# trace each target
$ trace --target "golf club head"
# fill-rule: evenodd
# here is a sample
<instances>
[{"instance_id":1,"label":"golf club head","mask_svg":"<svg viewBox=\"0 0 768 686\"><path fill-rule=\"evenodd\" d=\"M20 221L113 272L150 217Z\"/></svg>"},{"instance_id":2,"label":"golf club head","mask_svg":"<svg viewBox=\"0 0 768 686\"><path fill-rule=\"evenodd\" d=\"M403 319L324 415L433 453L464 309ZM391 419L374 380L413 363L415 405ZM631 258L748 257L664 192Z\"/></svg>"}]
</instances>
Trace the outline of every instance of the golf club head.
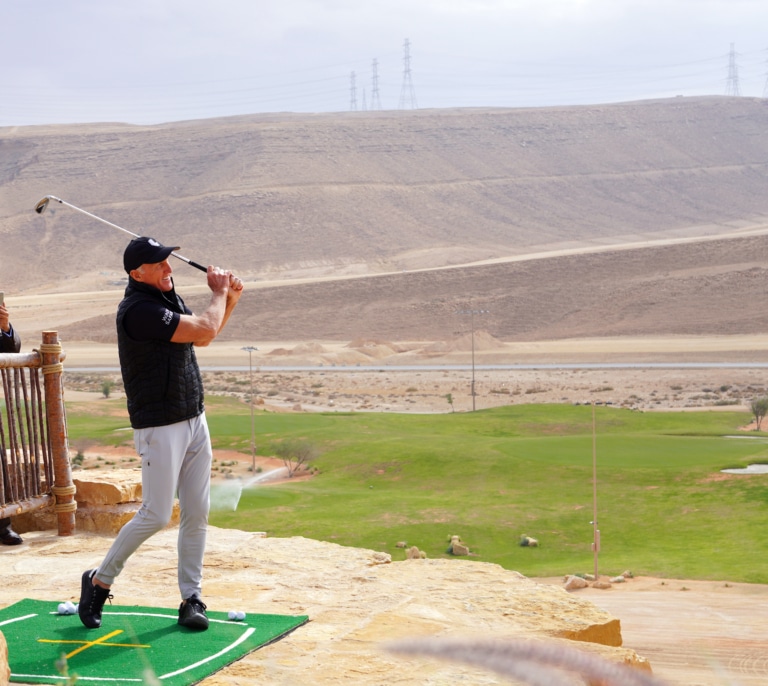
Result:
<instances>
[{"instance_id":1,"label":"golf club head","mask_svg":"<svg viewBox=\"0 0 768 686\"><path fill-rule=\"evenodd\" d=\"M35 211L39 214L42 214L46 210L51 198L50 196L46 196L37 203L35 207Z\"/></svg>"}]
</instances>

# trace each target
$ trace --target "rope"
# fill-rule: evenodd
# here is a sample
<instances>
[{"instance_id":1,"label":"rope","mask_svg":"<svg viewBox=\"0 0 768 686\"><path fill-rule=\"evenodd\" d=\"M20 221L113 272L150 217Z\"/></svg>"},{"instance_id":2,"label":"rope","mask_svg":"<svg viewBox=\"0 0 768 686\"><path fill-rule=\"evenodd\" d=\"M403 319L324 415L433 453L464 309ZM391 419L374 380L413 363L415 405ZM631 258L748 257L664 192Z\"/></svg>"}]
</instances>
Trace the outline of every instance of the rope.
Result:
<instances>
[{"instance_id":1,"label":"rope","mask_svg":"<svg viewBox=\"0 0 768 686\"><path fill-rule=\"evenodd\" d=\"M56 499L54 506L54 512L59 513L75 512L77 509L77 502L73 500L73 501L65 503L58 503L58 497L71 496L76 493L76 488L73 484L69 486L52 487L51 491Z\"/></svg>"},{"instance_id":2,"label":"rope","mask_svg":"<svg viewBox=\"0 0 768 686\"><path fill-rule=\"evenodd\" d=\"M62 347L60 342L58 343L46 344L42 343L39 349L33 349L34 352L38 352L41 356L44 354L53 354L60 356L62 352ZM41 369L44 375L51 374L62 373L64 368L61 362L48 365L42 365Z\"/></svg>"},{"instance_id":3,"label":"rope","mask_svg":"<svg viewBox=\"0 0 768 686\"><path fill-rule=\"evenodd\" d=\"M62 497L76 494L76 485L71 485L69 486L63 486L61 487L53 486L51 490L54 496L58 497Z\"/></svg>"}]
</instances>

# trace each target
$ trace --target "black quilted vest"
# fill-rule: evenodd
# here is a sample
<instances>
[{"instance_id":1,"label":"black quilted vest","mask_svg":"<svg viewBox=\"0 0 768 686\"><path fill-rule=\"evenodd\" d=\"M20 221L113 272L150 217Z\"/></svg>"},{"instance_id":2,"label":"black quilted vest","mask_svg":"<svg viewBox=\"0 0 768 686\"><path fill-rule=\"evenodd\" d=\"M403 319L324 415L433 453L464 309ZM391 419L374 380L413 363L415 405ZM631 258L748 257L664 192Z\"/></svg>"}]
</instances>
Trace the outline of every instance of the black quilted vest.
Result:
<instances>
[{"instance_id":1,"label":"black quilted vest","mask_svg":"<svg viewBox=\"0 0 768 686\"><path fill-rule=\"evenodd\" d=\"M116 317L119 358L131 424L134 429L168 425L195 417L204 412L204 398L202 380L192 343L175 343L158 340L137 341L129 337L122 324L126 312L136 303L148 300L160 303L171 311L181 314L189 313L182 300L173 290L166 293L130 279L124 297L119 306Z\"/></svg>"}]
</instances>

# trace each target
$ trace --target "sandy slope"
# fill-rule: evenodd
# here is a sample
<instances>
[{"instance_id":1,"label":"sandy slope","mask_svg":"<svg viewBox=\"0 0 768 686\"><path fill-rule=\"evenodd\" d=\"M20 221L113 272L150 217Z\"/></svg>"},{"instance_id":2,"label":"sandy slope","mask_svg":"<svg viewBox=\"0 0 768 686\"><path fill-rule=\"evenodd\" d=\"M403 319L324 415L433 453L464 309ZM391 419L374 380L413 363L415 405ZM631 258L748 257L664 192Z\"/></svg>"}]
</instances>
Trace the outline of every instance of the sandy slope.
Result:
<instances>
[{"instance_id":1,"label":"sandy slope","mask_svg":"<svg viewBox=\"0 0 768 686\"><path fill-rule=\"evenodd\" d=\"M768 641L765 636L765 627L768 622L768 585L730 583L726 581L700 581L665 579L641 577L629 580L626 584L615 584L610 590L584 589L576 592L620 619L624 644L650 660L655 674L673 684L681 686L757 686L768 683ZM561 583L561 579L549 579L548 583Z\"/></svg>"}]
</instances>

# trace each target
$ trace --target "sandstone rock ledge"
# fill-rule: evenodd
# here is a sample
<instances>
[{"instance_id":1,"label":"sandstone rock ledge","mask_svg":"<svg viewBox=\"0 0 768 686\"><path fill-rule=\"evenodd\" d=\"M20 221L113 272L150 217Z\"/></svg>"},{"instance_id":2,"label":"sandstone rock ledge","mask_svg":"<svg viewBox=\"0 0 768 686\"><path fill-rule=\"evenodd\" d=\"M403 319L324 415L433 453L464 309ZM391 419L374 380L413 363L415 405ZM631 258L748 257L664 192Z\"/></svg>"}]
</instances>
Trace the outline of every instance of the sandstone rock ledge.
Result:
<instances>
[{"instance_id":1,"label":"sandstone rock ledge","mask_svg":"<svg viewBox=\"0 0 768 686\"><path fill-rule=\"evenodd\" d=\"M621 646L620 622L585 599L572 596L559 587L541 584L494 564L462 560L409 560L389 563L389 555L303 538L266 538L261 534L211 528L206 558L204 598L211 610L242 610L253 613L307 614L311 621L282 640L256 651L204 681L205 686L307 685L454 684L509 684L493 673L453 663L407 658L384 651L383 643L411 637L529 638L563 641L611 660L650 670L647 661ZM0 551L3 573L2 607L27 597L77 603L81 572L97 564L108 549L113 537L90 533L61 538L52 531L26 532L24 545ZM179 600L176 584L176 529L170 528L150 539L133 557L113 588L115 603L177 607ZM0 684L5 665L0 664Z\"/></svg>"}]
</instances>

